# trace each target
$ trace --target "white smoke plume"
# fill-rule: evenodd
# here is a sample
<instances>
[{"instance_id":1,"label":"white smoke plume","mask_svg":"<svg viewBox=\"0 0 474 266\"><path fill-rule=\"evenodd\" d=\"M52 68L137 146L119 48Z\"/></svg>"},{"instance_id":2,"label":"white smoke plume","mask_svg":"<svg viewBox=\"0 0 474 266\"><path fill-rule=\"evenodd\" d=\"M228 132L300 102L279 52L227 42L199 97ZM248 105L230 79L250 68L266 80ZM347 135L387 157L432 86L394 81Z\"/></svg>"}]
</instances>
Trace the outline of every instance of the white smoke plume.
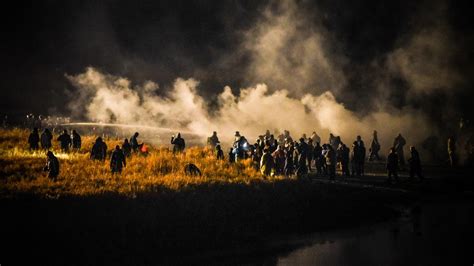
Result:
<instances>
[{"instance_id":1,"label":"white smoke plume","mask_svg":"<svg viewBox=\"0 0 474 266\"><path fill-rule=\"evenodd\" d=\"M350 143L360 134L368 143L373 130L377 130L382 143L387 150L398 133L405 135L410 144L420 143L430 132L430 128L422 114L412 110L393 111L381 110L364 117L359 117L336 101L332 93L328 91L318 95L307 94L300 98L289 97L287 90L276 90L271 93L264 83L252 87L241 89L239 95L234 95L230 87L225 87L218 97L218 109L209 111L207 101L198 94L198 81L191 79L186 80L178 78L165 96L157 96L158 85L150 81L132 88L132 82L125 78L102 73L91 67L81 74L67 77L78 89L81 95L73 105L84 107L76 111L84 112L89 120L102 122L175 128L201 136L203 142L213 131L217 131L221 139L228 144L232 140L235 131L239 131L252 142L267 129L279 132L289 130L294 138L299 138L304 132L309 136L315 130L325 143L330 132L341 136L344 143Z\"/></svg>"},{"instance_id":2,"label":"white smoke plume","mask_svg":"<svg viewBox=\"0 0 474 266\"><path fill-rule=\"evenodd\" d=\"M347 84L341 68L346 60L342 55L334 52L336 45L332 40L331 35L324 27L319 25L317 14L311 13L305 10L294 1L290 0L281 1L272 1L262 13L255 25L245 32L242 46L243 50L250 53L251 59L247 77L252 83L264 82L272 85L279 89L288 89L293 94L301 95L305 92L310 91L314 93L319 93L329 90L336 92Z\"/></svg>"}]
</instances>

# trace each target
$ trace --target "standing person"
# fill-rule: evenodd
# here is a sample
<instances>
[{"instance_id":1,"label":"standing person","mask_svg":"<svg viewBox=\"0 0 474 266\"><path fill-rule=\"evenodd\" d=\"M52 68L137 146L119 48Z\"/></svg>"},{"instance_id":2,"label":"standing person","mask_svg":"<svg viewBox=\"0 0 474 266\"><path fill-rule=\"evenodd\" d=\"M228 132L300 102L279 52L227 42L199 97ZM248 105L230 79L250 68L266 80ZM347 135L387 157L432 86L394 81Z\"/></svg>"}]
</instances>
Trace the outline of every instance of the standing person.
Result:
<instances>
[{"instance_id":1,"label":"standing person","mask_svg":"<svg viewBox=\"0 0 474 266\"><path fill-rule=\"evenodd\" d=\"M262 157L260 163L260 169L261 173L265 176L268 176L273 175L274 161L272 156L270 153L268 148L264 148Z\"/></svg>"},{"instance_id":2,"label":"standing person","mask_svg":"<svg viewBox=\"0 0 474 266\"><path fill-rule=\"evenodd\" d=\"M182 138L181 137L180 133L178 133L176 139L174 135L172 136L171 140L171 144L173 144L173 153L181 153L184 151L185 147L185 140Z\"/></svg>"},{"instance_id":3,"label":"standing person","mask_svg":"<svg viewBox=\"0 0 474 266\"><path fill-rule=\"evenodd\" d=\"M321 139L319 135L314 131L311 136L312 137L310 137L314 144L315 143L320 143L321 141Z\"/></svg>"},{"instance_id":4,"label":"standing person","mask_svg":"<svg viewBox=\"0 0 474 266\"><path fill-rule=\"evenodd\" d=\"M349 165L350 150L349 149L345 144L341 144L339 151L340 151L339 153L341 165L341 169L342 175L344 175L348 177L350 176Z\"/></svg>"},{"instance_id":5,"label":"standing person","mask_svg":"<svg viewBox=\"0 0 474 266\"><path fill-rule=\"evenodd\" d=\"M410 169L410 179L413 179L415 175L420 179L420 181L424 180L424 178L422 174L421 162L418 151L414 148L416 147L411 146L410 148L410 152L411 156L408 160L409 165Z\"/></svg>"},{"instance_id":6,"label":"standing person","mask_svg":"<svg viewBox=\"0 0 474 266\"><path fill-rule=\"evenodd\" d=\"M302 136L299 143L296 147L297 155L298 155L297 162L297 166L296 173L298 177L302 177L306 175L308 172L307 163L307 159L309 147L304 138Z\"/></svg>"},{"instance_id":7,"label":"standing person","mask_svg":"<svg viewBox=\"0 0 474 266\"><path fill-rule=\"evenodd\" d=\"M376 130L374 130L373 134L373 138L370 149L369 161L378 160L376 161L380 160L378 153L379 152L381 147L379 143Z\"/></svg>"},{"instance_id":8,"label":"standing person","mask_svg":"<svg viewBox=\"0 0 474 266\"><path fill-rule=\"evenodd\" d=\"M122 168L126 166L126 159L124 154L119 145L116 145L115 149L112 153L110 162L110 166L112 174L116 173L120 173L119 174L122 172Z\"/></svg>"},{"instance_id":9,"label":"standing person","mask_svg":"<svg viewBox=\"0 0 474 266\"><path fill-rule=\"evenodd\" d=\"M285 151L285 162L284 171L284 175L288 177L294 174L294 166L293 149L294 149L292 144L287 144L289 145Z\"/></svg>"},{"instance_id":10,"label":"standing person","mask_svg":"<svg viewBox=\"0 0 474 266\"><path fill-rule=\"evenodd\" d=\"M325 159L329 176L330 179L334 179L335 178L336 168L336 154L332 146L331 145L327 145L327 151L325 154Z\"/></svg>"},{"instance_id":11,"label":"standing person","mask_svg":"<svg viewBox=\"0 0 474 266\"><path fill-rule=\"evenodd\" d=\"M133 136L130 139L130 145L134 153L137 153L139 150L140 146L138 142L138 141L137 137L138 139L139 133L137 132L135 132Z\"/></svg>"},{"instance_id":12,"label":"standing person","mask_svg":"<svg viewBox=\"0 0 474 266\"><path fill-rule=\"evenodd\" d=\"M59 162L59 161L51 151L48 151L47 154L47 161L46 165L43 170L46 171L48 171L48 176L51 180L56 181L59 174L60 167Z\"/></svg>"},{"instance_id":13,"label":"standing person","mask_svg":"<svg viewBox=\"0 0 474 266\"><path fill-rule=\"evenodd\" d=\"M307 162L308 172L311 172L312 170L312 163L314 156L314 149L313 142L312 138L309 138L308 143L307 158Z\"/></svg>"},{"instance_id":14,"label":"standing person","mask_svg":"<svg viewBox=\"0 0 474 266\"><path fill-rule=\"evenodd\" d=\"M122 150L125 156L126 157L130 157L131 155L132 148L128 140L128 139L125 138L123 143L122 146Z\"/></svg>"},{"instance_id":15,"label":"standing person","mask_svg":"<svg viewBox=\"0 0 474 266\"><path fill-rule=\"evenodd\" d=\"M73 129L71 137L72 141L72 148L77 151L81 148L81 136L76 132L78 131L74 130Z\"/></svg>"},{"instance_id":16,"label":"standing person","mask_svg":"<svg viewBox=\"0 0 474 266\"><path fill-rule=\"evenodd\" d=\"M275 164L275 173L276 175L280 175L284 174L285 160L285 153L283 149L280 145L278 145L276 150L272 153L272 157L274 158Z\"/></svg>"},{"instance_id":17,"label":"standing person","mask_svg":"<svg viewBox=\"0 0 474 266\"><path fill-rule=\"evenodd\" d=\"M224 160L224 153L220 145L218 143L215 147L216 152L216 156L217 160Z\"/></svg>"},{"instance_id":18,"label":"standing person","mask_svg":"<svg viewBox=\"0 0 474 266\"><path fill-rule=\"evenodd\" d=\"M395 148L391 148L390 151L390 152L387 158L387 163L386 167L388 174L388 181L390 184L392 180L392 176L394 177L396 182L398 182L398 175L399 159L397 154Z\"/></svg>"},{"instance_id":19,"label":"standing person","mask_svg":"<svg viewBox=\"0 0 474 266\"><path fill-rule=\"evenodd\" d=\"M316 146L314 148L313 153L316 169L318 175L320 175L323 173L322 168L323 161L322 160L322 147L320 146L320 142L316 142Z\"/></svg>"},{"instance_id":20,"label":"standing person","mask_svg":"<svg viewBox=\"0 0 474 266\"><path fill-rule=\"evenodd\" d=\"M405 165L404 150L403 150L405 143L406 145L406 140L402 137L401 133L395 138L393 146L398 156L399 162L399 166L403 168Z\"/></svg>"},{"instance_id":21,"label":"standing person","mask_svg":"<svg viewBox=\"0 0 474 266\"><path fill-rule=\"evenodd\" d=\"M208 138L207 144L213 149L215 149L217 144L219 144L219 139L217 135L217 132L215 131L214 130L212 136Z\"/></svg>"},{"instance_id":22,"label":"standing person","mask_svg":"<svg viewBox=\"0 0 474 266\"><path fill-rule=\"evenodd\" d=\"M228 157L229 163L234 163L235 161L234 152L233 154L233 149L231 146L228 154Z\"/></svg>"},{"instance_id":23,"label":"standing person","mask_svg":"<svg viewBox=\"0 0 474 266\"><path fill-rule=\"evenodd\" d=\"M450 137L449 136L447 145L448 150L448 154L449 158L450 166L453 167L457 166L457 162L456 145L456 140L454 137Z\"/></svg>"},{"instance_id":24,"label":"standing person","mask_svg":"<svg viewBox=\"0 0 474 266\"><path fill-rule=\"evenodd\" d=\"M48 128L45 128L42 133L41 136L41 145L43 149L48 150L52 147L52 143L51 142L53 138L52 134L51 133Z\"/></svg>"},{"instance_id":25,"label":"standing person","mask_svg":"<svg viewBox=\"0 0 474 266\"><path fill-rule=\"evenodd\" d=\"M101 137L98 137L95 142L92 148L91 153L91 159L95 160L104 161L106 158L107 147L105 143L102 139Z\"/></svg>"},{"instance_id":26,"label":"standing person","mask_svg":"<svg viewBox=\"0 0 474 266\"><path fill-rule=\"evenodd\" d=\"M71 139L66 129L64 129L63 132L57 139L60 143L61 150L64 152L68 152L71 144Z\"/></svg>"},{"instance_id":27,"label":"standing person","mask_svg":"<svg viewBox=\"0 0 474 266\"><path fill-rule=\"evenodd\" d=\"M361 136L357 136L357 138L355 142L354 143L354 158L355 168L357 176L363 176L364 174L364 166L366 154L366 150L364 144L364 143L361 138Z\"/></svg>"},{"instance_id":28,"label":"standing person","mask_svg":"<svg viewBox=\"0 0 474 266\"><path fill-rule=\"evenodd\" d=\"M38 128L34 128L32 132L30 134L28 138L28 140L29 146L31 150L37 150L39 147L39 143L40 139L38 131Z\"/></svg>"}]
</instances>

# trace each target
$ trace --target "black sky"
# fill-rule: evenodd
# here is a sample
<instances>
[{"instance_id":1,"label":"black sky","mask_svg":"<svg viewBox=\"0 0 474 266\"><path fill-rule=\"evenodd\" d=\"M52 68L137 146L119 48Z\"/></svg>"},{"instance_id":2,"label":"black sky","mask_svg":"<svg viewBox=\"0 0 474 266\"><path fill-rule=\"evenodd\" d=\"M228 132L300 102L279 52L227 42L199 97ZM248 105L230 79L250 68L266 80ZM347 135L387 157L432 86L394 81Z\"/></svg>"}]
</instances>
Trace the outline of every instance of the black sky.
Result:
<instances>
[{"instance_id":1,"label":"black sky","mask_svg":"<svg viewBox=\"0 0 474 266\"><path fill-rule=\"evenodd\" d=\"M66 103L75 91L63 75L80 73L90 65L110 74L126 76L135 82L153 80L165 87L178 77L195 78L201 81L201 94L208 97L220 91L225 84L237 88L249 85L243 70L248 62L248 55L242 54L223 66L222 59L238 49L242 32L252 27L270 1L233 0L225 1L122 1L118 0L102 1L15 1L4 7L1 21L3 36L1 45L2 73L0 85L2 92L0 113L16 114L30 112L39 113L66 112ZM370 94L372 82L362 77L372 61L394 48L403 36L413 30L419 17L430 15L429 1L359 1L323 0L319 1L297 1L310 11L317 10L323 25L334 37L339 45L338 50L350 61L343 69L350 82L345 89L346 93L355 96ZM447 3L447 22L456 35L456 42L463 51L457 66L466 80L465 87L453 101L462 112L471 112L472 90L472 50L473 36L472 9L468 2L454 1ZM348 106L357 109L358 105L353 102L354 97L348 97ZM393 100L403 101L403 95ZM432 101L440 101L435 97Z\"/></svg>"}]
</instances>

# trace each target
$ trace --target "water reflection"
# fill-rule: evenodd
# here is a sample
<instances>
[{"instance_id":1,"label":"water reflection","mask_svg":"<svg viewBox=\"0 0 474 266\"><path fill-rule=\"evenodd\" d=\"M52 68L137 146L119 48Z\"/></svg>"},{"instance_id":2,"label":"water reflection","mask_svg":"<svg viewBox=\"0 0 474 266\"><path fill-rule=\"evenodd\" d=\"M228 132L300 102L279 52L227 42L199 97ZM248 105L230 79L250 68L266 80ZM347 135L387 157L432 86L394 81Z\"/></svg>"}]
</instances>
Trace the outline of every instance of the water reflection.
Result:
<instances>
[{"instance_id":1,"label":"water reflection","mask_svg":"<svg viewBox=\"0 0 474 266\"><path fill-rule=\"evenodd\" d=\"M311 244L293 251L288 254L277 255L276 265L461 265L472 265L474 261L473 251L474 231L472 227L474 212L473 204L468 203L458 204L434 204L416 205L397 221L381 225L338 232L319 234L311 236ZM269 259L264 264L274 264L274 258Z\"/></svg>"}]
</instances>

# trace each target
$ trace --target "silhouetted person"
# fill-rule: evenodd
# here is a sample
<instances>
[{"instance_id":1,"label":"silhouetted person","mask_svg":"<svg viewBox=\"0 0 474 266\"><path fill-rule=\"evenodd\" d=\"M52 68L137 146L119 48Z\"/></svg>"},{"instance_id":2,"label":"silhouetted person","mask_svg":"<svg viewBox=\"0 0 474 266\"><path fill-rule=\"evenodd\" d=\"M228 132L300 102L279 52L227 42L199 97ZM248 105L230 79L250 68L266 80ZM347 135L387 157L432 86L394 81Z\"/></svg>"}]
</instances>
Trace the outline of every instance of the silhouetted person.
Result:
<instances>
[{"instance_id":1,"label":"silhouetted person","mask_svg":"<svg viewBox=\"0 0 474 266\"><path fill-rule=\"evenodd\" d=\"M369 161L378 160L376 161L380 160L379 153L381 147L379 143L377 135L377 131L374 130L373 134L373 138L370 149Z\"/></svg>"},{"instance_id":2,"label":"silhouetted person","mask_svg":"<svg viewBox=\"0 0 474 266\"><path fill-rule=\"evenodd\" d=\"M307 158L307 162L308 172L311 172L312 170L312 162L314 158L314 151L313 140L310 138L308 141Z\"/></svg>"},{"instance_id":3,"label":"silhouetted person","mask_svg":"<svg viewBox=\"0 0 474 266\"><path fill-rule=\"evenodd\" d=\"M278 145L276 150L272 153L272 157L274 158L275 164L275 174L277 175L281 175L284 173L285 161L285 153L283 149L280 145Z\"/></svg>"},{"instance_id":4,"label":"silhouetted person","mask_svg":"<svg viewBox=\"0 0 474 266\"><path fill-rule=\"evenodd\" d=\"M52 142L53 136L49 130L50 129L45 128L42 133L41 136L41 145L43 149L48 150L52 147Z\"/></svg>"},{"instance_id":5,"label":"silhouetted person","mask_svg":"<svg viewBox=\"0 0 474 266\"><path fill-rule=\"evenodd\" d=\"M297 152L297 157L298 155L297 162L297 166L296 173L298 177L302 177L306 175L308 172L307 163L307 159L309 147L304 138L302 137L299 142L295 149Z\"/></svg>"},{"instance_id":6,"label":"silhouetted person","mask_svg":"<svg viewBox=\"0 0 474 266\"><path fill-rule=\"evenodd\" d=\"M366 150L363 142L360 136L357 136L357 138L353 146L354 151L353 154L354 156L353 161L355 165L354 167L356 172L355 175L360 176L364 175L364 167L366 155Z\"/></svg>"},{"instance_id":7,"label":"silhouetted person","mask_svg":"<svg viewBox=\"0 0 474 266\"><path fill-rule=\"evenodd\" d=\"M126 160L125 156L123 152L120 148L119 145L117 145L112 153L110 163L111 172L114 173L120 173L122 172L122 168L126 166Z\"/></svg>"},{"instance_id":8,"label":"silhouetted person","mask_svg":"<svg viewBox=\"0 0 474 266\"><path fill-rule=\"evenodd\" d=\"M184 171L186 175L195 176L201 176L202 174L200 170L195 164L189 163L190 164L186 164L184 168Z\"/></svg>"},{"instance_id":9,"label":"silhouetted person","mask_svg":"<svg viewBox=\"0 0 474 266\"><path fill-rule=\"evenodd\" d=\"M43 170L46 171L48 171L48 177L54 181L56 181L59 174L60 168L59 161L51 151L48 151L47 154L47 161L46 165Z\"/></svg>"},{"instance_id":10,"label":"silhouetted person","mask_svg":"<svg viewBox=\"0 0 474 266\"><path fill-rule=\"evenodd\" d=\"M316 145L313 150L313 154L316 167L317 174L320 175L323 173L323 165L322 147L321 147L319 142L316 142Z\"/></svg>"},{"instance_id":11,"label":"silhouetted person","mask_svg":"<svg viewBox=\"0 0 474 266\"><path fill-rule=\"evenodd\" d=\"M341 144L340 148L338 149L339 151L339 160L341 163L341 169L342 175L349 176L351 175L350 172L349 168L350 152L349 148L344 144Z\"/></svg>"},{"instance_id":12,"label":"silhouetted person","mask_svg":"<svg viewBox=\"0 0 474 266\"><path fill-rule=\"evenodd\" d=\"M30 134L28 138L28 140L29 146L31 150L37 150L39 147L39 143L40 139L39 135L38 130L37 128L34 128L32 132Z\"/></svg>"},{"instance_id":13,"label":"silhouetted person","mask_svg":"<svg viewBox=\"0 0 474 266\"><path fill-rule=\"evenodd\" d=\"M171 144L173 144L173 153L180 153L184 151L185 147L185 141L181 136L179 132L176 137L175 139L174 134L171 139Z\"/></svg>"},{"instance_id":14,"label":"silhouetted person","mask_svg":"<svg viewBox=\"0 0 474 266\"><path fill-rule=\"evenodd\" d=\"M73 129L71 137L72 141L72 148L77 151L81 148L81 136L76 132L78 131L74 130Z\"/></svg>"},{"instance_id":15,"label":"silhouetted person","mask_svg":"<svg viewBox=\"0 0 474 266\"><path fill-rule=\"evenodd\" d=\"M395 148L391 148L390 151L390 152L387 158L387 163L386 167L388 174L388 182L391 182L392 180L392 175L395 179L397 183L398 181L398 175L399 159L397 154Z\"/></svg>"},{"instance_id":16,"label":"silhouetted person","mask_svg":"<svg viewBox=\"0 0 474 266\"><path fill-rule=\"evenodd\" d=\"M395 138L393 146L398 156L399 162L399 166L403 168L405 165L404 150L403 150L405 143L406 145L406 140L403 138L401 134L400 134Z\"/></svg>"},{"instance_id":17,"label":"silhouetted person","mask_svg":"<svg viewBox=\"0 0 474 266\"><path fill-rule=\"evenodd\" d=\"M71 144L71 139L66 129L64 129L63 132L57 139L60 143L60 147L63 152L68 152Z\"/></svg>"},{"instance_id":18,"label":"silhouetted person","mask_svg":"<svg viewBox=\"0 0 474 266\"><path fill-rule=\"evenodd\" d=\"M454 137L450 137L449 139L448 137L447 149L448 147L448 154L449 158L450 166L453 167L457 166L457 160L458 162L456 151L456 140Z\"/></svg>"},{"instance_id":19,"label":"silhouetted person","mask_svg":"<svg viewBox=\"0 0 474 266\"><path fill-rule=\"evenodd\" d=\"M334 179L335 178L336 170L336 155L335 151L331 145L327 145L328 150L327 151L325 154L325 160L329 176L330 179Z\"/></svg>"},{"instance_id":20,"label":"silhouetted person","mask_svg":"<svg viewBox=\"0 0 474 266\"><path fill-rule=\"evenodd\" d=\"M288 177L294 174L294 166L293 149L294 149L292 145L291 144L285 152L285 162L284 171L284 175Z\"/></svg>"},{"instance_id":21,"label":"silhouetted person","mask_svg":"<svg viewBox=\"0 0 474 266\"><path fill-rule=\"evenodd\" d=\"M410 148L410 152L411 156L408 160L409 165L410 169L410 178L413 179L415 175L421 180L423 180L424 179L422 173L421 162L418 151L414 148L416 147L411 146Z\"/></svg>"},{"instance_id":22,"label":"silhouetted person","mask_svg":"<svg viewBox=\"0 0 474 266\"><path fill-rule=\"evenodd\" d=\"M319 135L315 132L313 132L310 138L311 138L311 139L314 144L316 143L320 143L321 141L321 139Z\"/></svg>"},{"instance_id":23,"label":"silhouetted person","mask_svg":"<svg viewBox=\"0 0 474 266\"><path fill-rule=\"evenodd\" d=\"M211 137L208 138L208 145L214 149L215 148L218 143L219 145L219 137L218 139L216 131L214 131Z\"/></svg>"},{"instance_id":24,"label":"silhouetted person","mask_svg":"<svg viewBox=\"0 0 474 266\"><path fill-rule=\"evenodd\" d=\"M138 142L138 141L137 137L138 139L139 133L137 132L135 132L133 136L130 139L130 144L132 149L135 153L139 151L140 146Z\"/></svg>"},{"instance_id":25,"label":"silhouetted person","mask_svg":"<svg viewBox=\"0 0 474 266\"><path fill-rule=\"evenodd\" d=\"M131 156L132 148L128 140L128 139L125 138L123 143L122 146L122 152L124 153L125 157L127 157Z\"/></svg>"},{"instance_id":26,"label":"silhouetted person","mask_svg":"<svg viewBox=\"0 0 474 266\"><path fill-rule=\"evenodd\" d=\"M260 165L260 169L261 173L265 176L270 176L274 167L274 161L272 156L268 148L266 148L263 150L263 154L261 158Z\"/></svg>"},{"instance_id":27,"label":"silhouetted person","mask_svg":"<svg viewBox=\"0 0 474 266\"><path fill-rule=\"evenodd\" d=\"M105 143L102 139L101 137L98 137L95 142L92 148L91 153L91 159L96 160L104 161L106 159L107 147Z\"/></svg>"},{"instance_id":28,"label":"silhouetted person","mask_svg":"<svg viewBox=\"0 0 474 266\"><path fill-rule=\"evenodd\" d=\"M224 160L224 153L220 145L218 143L215 147L216 152L216 156L217 160Z\"/></svg>"}]
</instances>

